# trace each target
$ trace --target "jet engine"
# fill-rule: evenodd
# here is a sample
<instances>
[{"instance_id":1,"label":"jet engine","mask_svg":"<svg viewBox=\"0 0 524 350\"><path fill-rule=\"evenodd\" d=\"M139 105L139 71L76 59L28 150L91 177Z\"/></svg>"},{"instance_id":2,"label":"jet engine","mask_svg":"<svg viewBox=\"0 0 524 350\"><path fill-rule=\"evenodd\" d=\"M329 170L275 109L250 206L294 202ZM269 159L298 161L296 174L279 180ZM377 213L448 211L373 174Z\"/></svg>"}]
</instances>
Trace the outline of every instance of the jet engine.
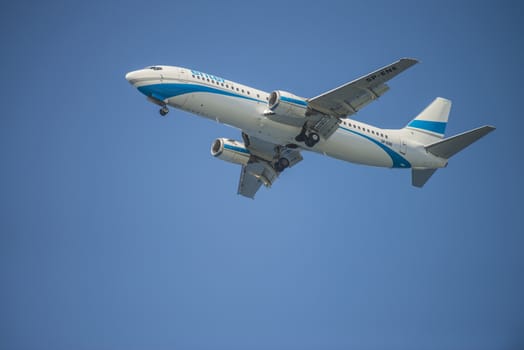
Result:
<instances>
[{"instance_id":1,"label":"jet engine","mask_svg":"<svg viewBox=\"0 0 524 350\"><path fill-rule=\"evenodd\" d=\"M219 159L233 163L237 164L246 165L250 159L251 155L250 153L242 142L224 138L218 138L212 143L211 150L211 155Z\"/></svg>"},{"instance_id":2,"label":"jet engine","mask_svg":"<svg viewBox=\"0 0 524 350\"><path fill-rule=\"evenodd\" d=\"M279 90L271 92L268 103L268 107L270 111L278 115L297 118L304 118L306 115L308 105L306 99L299 97L288 92Z\"/></svg>"}]
</instances>

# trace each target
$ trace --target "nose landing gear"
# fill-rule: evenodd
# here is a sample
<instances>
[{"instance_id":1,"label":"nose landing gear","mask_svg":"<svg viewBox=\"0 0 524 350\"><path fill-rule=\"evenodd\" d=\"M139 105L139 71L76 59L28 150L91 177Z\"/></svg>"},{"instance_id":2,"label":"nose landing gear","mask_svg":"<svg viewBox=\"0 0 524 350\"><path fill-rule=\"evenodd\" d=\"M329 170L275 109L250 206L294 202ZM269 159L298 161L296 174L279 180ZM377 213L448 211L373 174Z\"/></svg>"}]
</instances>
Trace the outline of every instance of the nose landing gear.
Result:
<instances>
[{"instance_id":1,"label":"nose landing gear","mask_svg":"<svg viewBox=\"0 0 524 350\"><path fill-rule=\"evenodd\" d=\"M166 116L169 112L169 110L165 101L148 95L147 100L161 107L159 111L160 115L162 116Z\"/></svg>"},{"instance_id":2,"label":"nose landing gear","mask_svg":"<svg viewBox=\"0 0 524 350\"><path fill-rule=\"evenodd\" d=\"M166 116L169 112L169 108L168 110L167 106L163 106L159 111L159 112L161 116Z\"/></svg>"}]
</instances>

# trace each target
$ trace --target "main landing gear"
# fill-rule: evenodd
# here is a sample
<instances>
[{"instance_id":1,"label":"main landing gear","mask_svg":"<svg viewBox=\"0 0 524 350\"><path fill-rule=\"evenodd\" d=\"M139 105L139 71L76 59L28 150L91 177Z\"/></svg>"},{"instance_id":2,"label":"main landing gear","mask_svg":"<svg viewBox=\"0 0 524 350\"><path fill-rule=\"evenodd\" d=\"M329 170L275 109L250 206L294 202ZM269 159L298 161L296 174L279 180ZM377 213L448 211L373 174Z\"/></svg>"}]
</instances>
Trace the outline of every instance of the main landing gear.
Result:
<instances>
[{"instance_id":1,"label":"main landing gear","mask_svg":"<svg viewBox=\"0 0 524 350\"><path fill-rule=\"evenodd\" d=\"M287 168L290 164L289 160L286 158L282 157L275 163L274 168L277 172L281 172Z\"/></svg>"},{"instance_id":2,"label":"main landing gear","mask_svg":"<svg viewBox=\"0 0 524 350\"><path fill-rule=\"evenodd\" d=\"M300 134L295 137L296 142L304 142L308 147L312 147L317 143L320 141L320 136L315 132L306 128L306 125L304 125Z\"/></svg>"},{"instance_id":3,"label":"main landing gear","mask_svg":"<svg viewBox=\"0 0 524 350\"><path fill-rule=\"evenodd\" d=\"M167 106L164 105L159 111L159 112L161 116L166 116L169 112L169 108L168 110Z\"/></svg>"}]
</instances>

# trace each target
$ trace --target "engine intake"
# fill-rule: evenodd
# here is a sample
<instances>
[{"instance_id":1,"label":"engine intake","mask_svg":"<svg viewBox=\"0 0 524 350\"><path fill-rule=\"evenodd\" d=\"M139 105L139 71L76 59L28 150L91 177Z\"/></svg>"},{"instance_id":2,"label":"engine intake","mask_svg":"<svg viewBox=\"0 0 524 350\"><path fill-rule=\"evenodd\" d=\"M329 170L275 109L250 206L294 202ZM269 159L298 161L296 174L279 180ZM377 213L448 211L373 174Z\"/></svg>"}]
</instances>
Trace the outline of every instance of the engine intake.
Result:
<instances>
[{"instance_id":1,"label":"engine intake","mask_svg":"<svg viewBox=\"0 0 524 350\"><path fill-rule=\"evenodd\" d=\"M284 116L288 117L299 118L304 118L306 115L308 104L306 99L297 96L285 91L276 90L276 91L271 92L268 103L268 107L273 113Z\"/></svg>"},{"instance_id":2,"label":"engine intake","mask_svg":"<svg viewBox=\"0 0 524 350\"><path fill-rule=\"evenodd\" d=\"M224 138L218 138L212 143L211 150L211 155L219 159L230 162L236 164L246 165L249 162L251 155L249 151L242 142Z\"/></svg>"}]
</instances>

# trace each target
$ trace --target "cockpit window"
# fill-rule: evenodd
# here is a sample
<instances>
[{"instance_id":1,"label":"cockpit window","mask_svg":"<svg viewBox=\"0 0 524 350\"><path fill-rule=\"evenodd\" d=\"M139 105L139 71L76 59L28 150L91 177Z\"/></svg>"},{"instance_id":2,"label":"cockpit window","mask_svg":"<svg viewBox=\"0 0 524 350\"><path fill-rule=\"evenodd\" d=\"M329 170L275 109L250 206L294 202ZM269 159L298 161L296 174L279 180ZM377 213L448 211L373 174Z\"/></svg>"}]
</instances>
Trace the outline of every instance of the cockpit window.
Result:
<instances>
[{"instance_id":1,"label":"cockpit window","mask_svg":"<svg viewBox=\"0 0 524 350\"><path fill-rule=\"evenodd\" d=\"M148 68L154 70L156 71L161 70L164 68L156 66L152 66Z\"/></svg>"}]
</instances>

